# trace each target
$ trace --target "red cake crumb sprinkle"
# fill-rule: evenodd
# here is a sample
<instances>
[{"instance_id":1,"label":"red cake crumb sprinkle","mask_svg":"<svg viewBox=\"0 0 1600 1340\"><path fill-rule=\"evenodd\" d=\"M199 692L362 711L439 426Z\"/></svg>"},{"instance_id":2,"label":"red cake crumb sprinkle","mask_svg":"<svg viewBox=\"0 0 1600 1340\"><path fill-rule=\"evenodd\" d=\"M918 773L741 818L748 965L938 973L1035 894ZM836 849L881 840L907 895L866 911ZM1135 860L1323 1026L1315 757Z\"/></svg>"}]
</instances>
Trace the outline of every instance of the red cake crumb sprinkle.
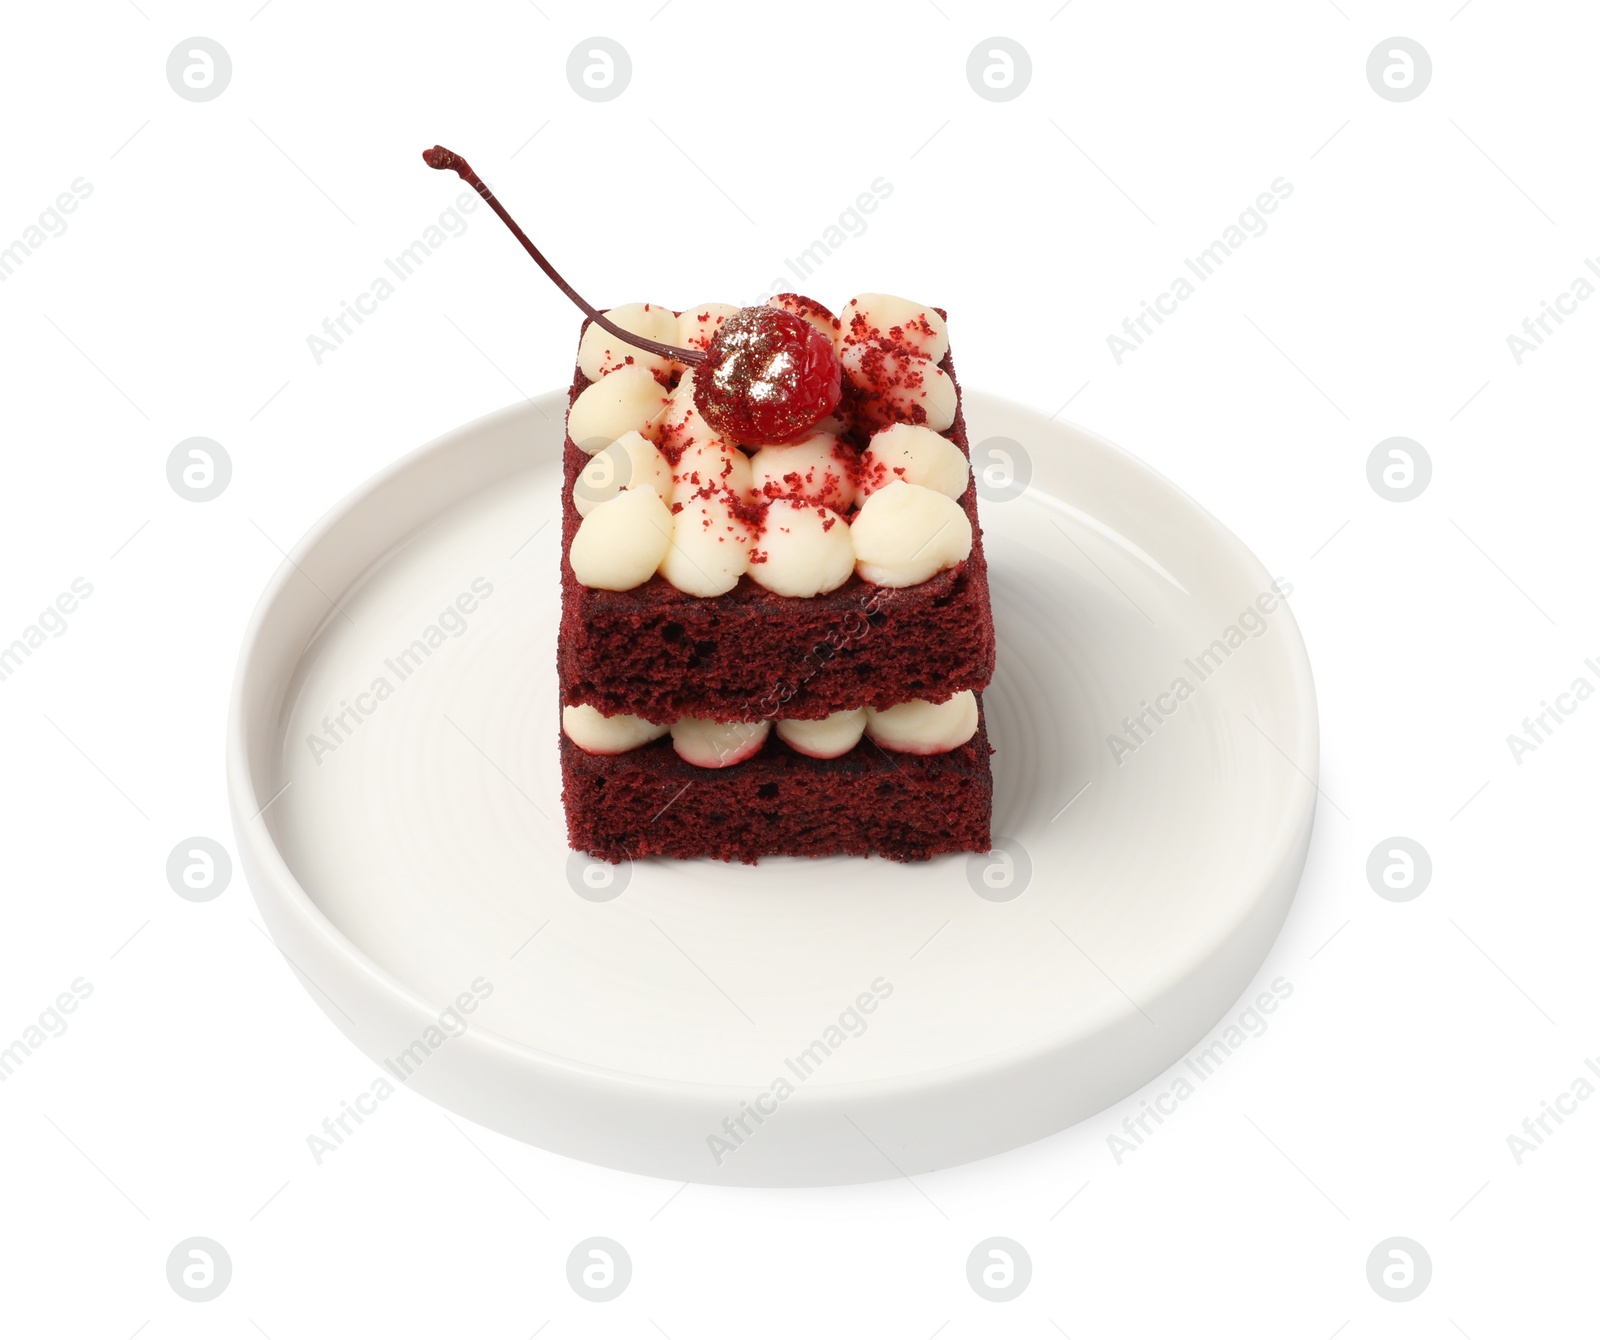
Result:
<instances>
[{"instance_id":1,"label":"red cake crumb sprinkle","mask_svg":"<svg viewBox=\"0 0 1600 1340\"><path fill-rule=\"evenodd\" d=\"M877 327L870 325L864 313L857 311L848 317L848 333L845 340L850 343L886 338L892 343L908 348L917 348L904 338L907 328L930 340L937 334L925 315L920 315L912 322L890 327L886 332Z\"/></svg>"},{"instance_id":2,"label":"red cake crumb sprinkle","mask_svg":"<svg viewBox=\"0 0 1600 1340\"><path fill-rule=\"evenodd\" d=\"M675 469L687 447L692 444L692 438L679 438L680 425L665 424L660 432L657 447L670 466Z\"/></svg>"},{"instance_id":3,"label":"red cake crumb sprinkle","mask_svg":"<svg viewBox=\"0 0 1600 1340\"><path fill-rule=\"evenodd\" d=\"M839 462L844 473L844 478L854 485L860 484L863 455L842 438L837 440L832 452L833 458Z\"/></svg>"},{"instance_id":4,"label":"red cake crumb sprinkle","mask_svg":"<svg viewBox=\"0 0 1600 1340\"><path fill-rule=\"evenodd\" d=\"M826 506L829 496L840 492L844 484L852 479L851 473L842 463L838 471L823 468L819 482L817 466L811 466L804 471L792 470L775 479L767 479L761 486L761 493L768 500L783 499ZM837 460L837 448L834 453Z\"/></svg>"},{"instance_id":5,"label":"red cake crumb sprinkle","mask_svg":"<svg viewBox=\"0 0 1600 1340\"><path fill-rule=\"evenodd\" d=\"M925 379L917 359L906 356L909 351L889 340L874 339L862 342L868 346L861 359L859 375L865 380L865 389L880 395L892 390L903 388L914 389L920 387Z\"/></svg>"},{"instance_id":6,"label":"red cake crumb sprinkle","mask_svg":"<svg viewBox=\"0 0 1600 1340\"><path fill-rule=\"evenodd\" d=\"M923 425L928 421L924 404L898 393L915 393L924 385L923 358L914 351L883 338L870 338L858 342L858 346L865 346L856 375L861 380L846 379L843 398L843 411L857 433L866 437L891 424L901 422Z\"/></svg>"},{"instance_id":7,"label":"red cake crumb sprinkle","mask_svg":"<svg viewBox=\"0 0 1600 1340\"><path fill-rule=\"evenodd\" d=\"M890 468L875 456L872 463L859 471L858 485L863 493L873 492L883 487L889 480Z\"/></svg>"},{"instance_id":8,"label":"red cake crumb sprinkle","mask_svg":"<svg viewBox=\"0 0 1600 1340\"><path fill-rule=\"evenodd\" d=\"M765 500L744 500L730 495L729 504L734 517L759 534L764 529L769 503Z\"/></svg>"}]
</instances>

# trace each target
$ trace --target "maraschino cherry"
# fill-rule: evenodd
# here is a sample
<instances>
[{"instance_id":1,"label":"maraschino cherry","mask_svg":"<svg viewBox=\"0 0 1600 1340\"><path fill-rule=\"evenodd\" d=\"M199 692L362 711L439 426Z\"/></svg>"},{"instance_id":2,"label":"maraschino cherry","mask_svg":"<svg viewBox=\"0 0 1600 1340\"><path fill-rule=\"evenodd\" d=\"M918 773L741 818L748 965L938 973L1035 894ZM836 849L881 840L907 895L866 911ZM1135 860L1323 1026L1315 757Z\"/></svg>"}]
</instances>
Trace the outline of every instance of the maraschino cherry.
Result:
<instances>
[{"instance_id":1,"label":"maraschino cherry","mask_svg":"<svg viewBox=\"0 0 1600 1340\"><path fill-rule=\"evenodd\" d=\"M699 413L714 430L737 444L774 445L795 440L836 409L841 396L841 368L831 340L810 323L788 311L762 306L743 308L726 318L708 345L706 361L696 370L694 400Z\"/></svg>"},{"instance_id":2,"label":"maraschino cherry","mask_svg":"<svg viewBox=\"0 0 1600 1340\"><path fill-rule=\"evenodd\" d=\"M831 340L813 325L788 311L761 306L743 308L724 321L704 351L668 345L621 329L579 295L550 264L464 158L438 145L421 155L430 168L454 171L480 194L550 279L591 319L616 338L636 348L695 367L695 406L709 427L732 442L750 446L776 445L796 440L836 409L841 393L841 368Z\"/></svg>"}]
</instances>

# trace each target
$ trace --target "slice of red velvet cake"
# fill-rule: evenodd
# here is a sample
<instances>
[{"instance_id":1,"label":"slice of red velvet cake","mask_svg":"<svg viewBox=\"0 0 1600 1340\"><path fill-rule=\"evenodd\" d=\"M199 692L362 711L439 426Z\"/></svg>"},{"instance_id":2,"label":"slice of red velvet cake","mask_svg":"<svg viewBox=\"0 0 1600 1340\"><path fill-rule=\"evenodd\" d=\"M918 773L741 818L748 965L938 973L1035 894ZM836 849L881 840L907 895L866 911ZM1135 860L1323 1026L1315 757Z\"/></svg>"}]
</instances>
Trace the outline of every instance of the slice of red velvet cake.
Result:
<instances>
[{"instance_id":1,"label":"slice of red velvet cake","mask_svg":"<svg viewBox=\"0 0 1600 1340\"><path fill-rule=\"evenodd\" d=\"M761 856L851 854L918 860L942 853L989 851L992 780L980 695L994 668L994 632L966 433L943 310L884 294L860 294L837 316L814 300L787 293L755 308L713 304L682 312L644 303L598 312L564 281L461 156L437 146L422 155L430 167L458 172L494 210L537 264L586 314L567 414L562 539L563 612L558 647L563 788L570 844L611 862L652 856L757 861Z\"/></svg>"},{"instance_id":2,"label":"slice of red velvet cake","mask_svg":"<svg viewBox=\"0 0 1600 1340\"><path fill-rule=\"evenodd\" d=\"M680 589L658 573L640 586L621 591L586 587L565 564L559 661L564 703L588 703L607 713L628 712L667 722L685 713L743 720L773 713L812 717L858 705L889 706L910 696L937 698L988 683L994 666L994 636L974 488L966 487L958 499L974 538L967 558L913 586L875 585L852 574L840 587L799 600L775 594L752 575L711 600ZM757 493L778 497L803 493L845 514L864 489L903 477L905 455L918 450L915 437L899 456L862 463L860 431L818 437L821 445L772 447L759 454ZM570 545L582 518L573 503L574 490L599 498L632 468L615 452L597 462L569 437L565 450L564 549ZM680 473L694 468L682 462L693 420L681 394L667 413L679 421L657 425L664 459ZM956 407L945 437L965 458L969 448L949 351L938 365L956 392ZM947 479L966 481L955 454L942 448ZM593 384L580 365L569 396L573 404ZM745 464L732 456L715 467L742 482ZM804 473L798 483L785 477L795 469L795 457ZM855 408L878 412L858 395ZM586 466L594 483L578 483Z\"/></svg>"},{"instance_id":3,"label":"slice of red velvet cake","mask_svg":"<svg viewBox=\"0 0 1600 1340\"><path fill-rule=\"evenodd\" d=\"M838 757L817 760L797 752L773 732L754 756L735 766L705 769L682 760L666 737L622 755L589 754L564 735L560 743L570 846L612 862L649 856L755 861L764 856L879 855L910 862L949 852L990 850L992 790L988 739L981 722L967 742L944 753L897 753L864 740Z\"/></svg>"},{"instance_id":4,"label":"slice of red velvet cake","mask_svg":"<svg viewBox=\"0 0 1600 1340\"><path fill-rule=\"evenodd\" d=\"M715 372L643 351L587 321L569 401L563 521L563 608L559 647L564 795L571 845L611 861L655 855L753 861L767 855L873 854L911 861L946 852L989 851L992 781L979 692L993 674L994 634L966 433L941 310L870 293L851 300L841 321L812 300L783 294L770 307L802 318L831 342L844 376L834 410L785 442L734 441L702 412L697 383ZM712 304L682 313L636 304L605 313L621 330L668 345L706 349L737 309ZM740 438L762 430L734 424Z\"/></svg>"}]
</instances>

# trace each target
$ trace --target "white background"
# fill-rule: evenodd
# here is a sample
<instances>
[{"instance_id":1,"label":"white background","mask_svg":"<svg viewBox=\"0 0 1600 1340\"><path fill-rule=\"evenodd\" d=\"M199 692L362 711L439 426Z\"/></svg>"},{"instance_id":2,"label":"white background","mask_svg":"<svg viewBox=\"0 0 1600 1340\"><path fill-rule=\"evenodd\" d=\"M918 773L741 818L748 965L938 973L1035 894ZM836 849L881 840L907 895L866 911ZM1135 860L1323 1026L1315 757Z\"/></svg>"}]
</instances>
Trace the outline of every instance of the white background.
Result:
<instances>
[{"instance_id":1,"label":"white background","mask_svg":"<svg viewBox=\"0 0 1600 1340\"><path fill-rule=\"evenodd\" d=\"M81 176L93 193L0 287L7 509L0 547L0 643L82 577L94 593L0 689L7 926L0 944L0 1044L82 977L94 994L1 1085L0 1331L45 1336L572 1336L1048 1335L1513 1336L1589 1325L1600 1101L1586 1102L1518 1165L1506 1140L1600 1055L1592 817L1598 705L1586 704L1519 766L1505 738L1600 656L1593 595L1594 382L1600 303L1585 304L1519 367L1505 340L1600 253L1592 142L1597 21L1586 5L1302 0L1246 4L732 3L381 5L85 3L8 7L0 73L6 142L0 247ZM570 1162L463 1123L405 1091L318 1167L305 1138L375 1073L319 1011L260 930L243 878L208 904L175 898L163 874L168 851L194 833L229 839L220 758L226 694L245 618L285 549L335 500L405 450L515 398L567 384L578 317L482 210L320 367L306 341L459 193L417 157L437 140L470 156L574 282L596 302L752 300L878 176L894 185L886 204L800 288L833 305L860 289L908 293L948 308L964 381L1086 424L1170 475L1288 580L1319 682L1325 792L1304 887L1261 977L1295 984L1270 1028L1120 1164L1107 1145L1140 1096L1038 1145L956 1171L838 1190L750 1193L657 1182ZM1280 176L1294 193L1226 266L1120 367L1105 340ZM634 1282L605 1307L579 1300L563 1278L570 1247L598 1233L627 1245ZM981 1301L964 1277L972 1245L999 1233L1027 1246L1035 1279L1014 1303ZM172 1245L198 1233L227 1246L234 1279L213 1303L180 1300L164 1277ZM633 83L611 103L582 101L564 78L568 51L597 32L627 47ZM195 434L223 442L235 473L220 499L195 505L167 486L167 453ZM1432 853L1433 882L1414 902L1381 901L1364 876L1369 851L1399 833ZM966 83L968 52L997 32L1031 53L1032 84L1013 102L985 102ZM180 100L164 78L169 51L199 33L231 53L233 82L214 102ZM1383 101L1366 82L1367 53L1401 33L1432 54L1433 82L1414 102ZM1366 1282L1367 1253L1394 1234L1426 1246L1434 1278L1415 1302L1386 1302ZM1368 452L1394 434L1425 445L1434 478L1415 502L1385 501L1366 482Z\"/></svg>"}]
</instances>

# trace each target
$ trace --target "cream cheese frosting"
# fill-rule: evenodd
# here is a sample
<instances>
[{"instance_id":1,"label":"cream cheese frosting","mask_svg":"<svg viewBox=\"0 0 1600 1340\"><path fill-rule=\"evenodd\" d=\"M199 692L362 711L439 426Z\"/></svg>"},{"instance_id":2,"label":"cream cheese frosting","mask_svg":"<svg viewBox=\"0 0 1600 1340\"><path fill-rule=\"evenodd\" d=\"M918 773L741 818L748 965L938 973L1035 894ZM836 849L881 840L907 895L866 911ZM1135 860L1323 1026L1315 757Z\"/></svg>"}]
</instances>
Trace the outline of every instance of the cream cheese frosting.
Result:
<instances>
[{"instance_id":1,"label":"cream cheese frosting","mask_svg":"<svg viewBox=\"0 0 1600 1340\"><path fill-rule=\"evenodd\" d=\"M578 357L578 367L590 381L597 381L607 374L629 365L642 367L658 379L667 378L676 365L673 360L638 348L619 339L596 322L590 321L581 338ZM656 304L634 303L607 310L604 315L621 329L666 344L676 343L679 335L679 317L670 309Z\"/></svg>"},{"instance_id":2,"label":"cream cheese frosting","mask_svg":"<svg viewBox=\"0 0 1600 1340\"><path fill-rule=\"evenodd\" d=\"M648 434L667 401L667 393L647 368L635 364L624 366L602 377L584 389L573 402L568 412L567 433L572 442L588 454L594 455L630 431Z\"/></svg>"},{"instance_id":3,"label":"cream cheese frosting","mask_svg":"<svg viewBox=\"0 0 1600 1340\"><path fill-rule=\"evenodd\" d=\"M563 707L563 731L579 748L594 754L613 755L644 746L670 732L674 751L687 762L699 767L720 768L742 763L760 750L772 728L795 751L813 758L836 758L848 753L866 736L886 751L924 755L949 752L967 743L977 731L979 716L975 693L966 690L939 704L916 698L887 709L860 708L841 711L817 720L786 719L723 723L685 716L669 726L655 725L633 715L604 716L589 705Z\"/></svg>"},{"instance_id":4,"label":"cream cheese frosting","mask_svg":"<svg viewBox=\"0 0 1600 1340\"><path fill-rule=\"evenodd\" d=\"M902 588L918 584L968 558L973 543L972 526L961 506L943 493L897 479L871 494L864 502L851 528L857 572L864 580L880 586Z\"/></svg>"},{"instance_id":5,"label":"cream cheese frosting","mask_svg":"<svg viewBox=\"0 0 1600 1340\"><path fill-rule=\"evenodd\" d=\"M579 367L592 382L572 401L567 436L593 458L578 476L571 497L581 520L568 559L580 584L624 591L658 573L678 590L708 598L728 593L743 575L776 594L806 598L835 590L855 573L867 582L887 587L913 587L970 556L974 531L959 503L970 486L970 464L961 449L944 434L953 423L958 401L953 381L936 365L949 347L945 322L932 307L895 295L863 293L851 299L838 319L812 300L781 294L769 303L799 315L836 340L844 375L871 400L881 426L858 457L837 418L825 422L797 441L747 452L713 432L693 404L695 370L632 348L591 322L580 343ZM704 348L735 306L709 302L677 314L659 304L635 303L611 309L606 315L625 330L682 347Z\"/></svg>"},{"instance_id":6,"label":"cream cheese frosting","mask_svg":"<svg viewBox=\"0 0 1600 1340\"><path fill-rule=\"evenodd\" d=\"M650 579L667 555L674 537L675 519L667 505L652 488L628 489L595 506L581 522L569 549L568 559L576 579L587 587L619 591L631 589Z\"/></svg>"},{"instance_id":7,"label":"cream cheese frosting","mask_svg":"<svg viewBox=\"0 0 1600 1340\"><path fill-rule=\"evenodd\" d=\"M666 459L655 446L636 431L629 431L591 458L575 480L572 495L574 506L580 517L587 517L595 507L629 488L646 487L653 489L664 501L671 501L672 471Z\"/></svg>"},{"instance_id":8,"label":"cream cheese frosting","mask_svg":"<svg viewBox=\"0 0 1600 1340\"><path fill-rule=\"evenodd\" d=\"M856 564L850 527L842 517L822 506L779 497L768 505L759 537L751 551L748 572L754 582L781 596L811 597L839 588L850 576Z\"/></svg>"}]
</instances>

